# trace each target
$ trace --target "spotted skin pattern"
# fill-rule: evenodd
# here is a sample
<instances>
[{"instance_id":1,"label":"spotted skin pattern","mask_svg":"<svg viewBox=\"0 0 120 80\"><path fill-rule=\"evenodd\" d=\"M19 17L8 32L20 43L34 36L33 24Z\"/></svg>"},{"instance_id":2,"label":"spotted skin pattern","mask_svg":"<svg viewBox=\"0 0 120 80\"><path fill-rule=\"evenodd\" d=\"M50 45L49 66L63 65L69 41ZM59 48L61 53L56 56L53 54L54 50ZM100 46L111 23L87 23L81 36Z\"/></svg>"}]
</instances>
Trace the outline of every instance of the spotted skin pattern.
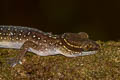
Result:
<instances>
[{"instance_id":1,"label":"spotted skin pattern","mask_svg":"<svg viewBox=\"0 0 120 80\"><path fill-rule=\"evenodd\" d=\"M36 54L41 56L45 56L52 55L61 54L67 57L74 57L87 55L94 54L98 51L99 47L99 45L94 41L89 39L87 33L83 32L77 33L66 33L59 35L54 35L51 33L46 33L37 29L27 27L17 26L0 26L0 48L7 48L20 49L20 51L18 55L14 58L10 60L10 63L13 67L21 61L27 51L32 52Z\"/></svg>"}]
</instances>

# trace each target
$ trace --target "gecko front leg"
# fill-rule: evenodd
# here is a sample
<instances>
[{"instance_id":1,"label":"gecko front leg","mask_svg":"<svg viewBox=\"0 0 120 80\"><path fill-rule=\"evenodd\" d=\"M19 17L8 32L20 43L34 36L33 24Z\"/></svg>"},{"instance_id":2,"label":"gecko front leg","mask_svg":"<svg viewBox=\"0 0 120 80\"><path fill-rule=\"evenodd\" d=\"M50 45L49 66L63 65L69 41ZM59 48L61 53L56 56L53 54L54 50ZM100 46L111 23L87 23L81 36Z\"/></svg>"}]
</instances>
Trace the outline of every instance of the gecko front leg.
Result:
<instances>
[{"instance_id":1,"label":"gecko front leg","mask_svg":"<svg viewBox=\"0 0 120 80\"><path fill-rule=\"evenodd\" d=\"M21 63L21 61L23 58L25 54L28 50L29 48L33 48L33 49L37 47L38 45L31 41L28 41L24 42L24 43L20 49L20 50L17 56L9 61L10 66L14 67L16 65L19 63Z\"/></svg>"}]
</instances>

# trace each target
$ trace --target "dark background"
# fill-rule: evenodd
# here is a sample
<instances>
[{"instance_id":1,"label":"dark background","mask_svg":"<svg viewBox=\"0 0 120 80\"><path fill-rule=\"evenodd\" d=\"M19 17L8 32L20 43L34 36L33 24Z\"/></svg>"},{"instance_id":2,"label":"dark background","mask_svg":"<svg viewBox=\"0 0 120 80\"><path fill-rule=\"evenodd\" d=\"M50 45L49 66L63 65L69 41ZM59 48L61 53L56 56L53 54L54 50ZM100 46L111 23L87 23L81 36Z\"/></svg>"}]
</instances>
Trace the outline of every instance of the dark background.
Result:
<instances>
[{"instance_id":1,"label":"dark background","mask_svg":"<svg viewBox=\"0 0 120 80\"><path fill-rule=\"evenodd\" d=\"M87 32L90 36L92 39L97 40L107 41L108 40L120 40L120 1L118 0L0 0L0 25L13 25L24 26L35 27L43 31L48 32L52 32L55 34L61 34L65 32Z\"/></svg>"}]
</instances>

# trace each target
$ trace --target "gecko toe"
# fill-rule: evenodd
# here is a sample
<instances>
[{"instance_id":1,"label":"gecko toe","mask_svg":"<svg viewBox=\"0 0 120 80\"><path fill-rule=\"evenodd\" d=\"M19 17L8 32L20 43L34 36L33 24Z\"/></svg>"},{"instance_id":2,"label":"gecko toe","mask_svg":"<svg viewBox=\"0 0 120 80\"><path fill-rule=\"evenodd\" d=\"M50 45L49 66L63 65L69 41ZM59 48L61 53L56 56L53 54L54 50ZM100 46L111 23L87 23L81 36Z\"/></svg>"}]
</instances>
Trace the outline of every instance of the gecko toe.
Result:
<instances>
[{"instance_id":1,"label":"gecko toe","mask_svg":"<svg viewBox=\"0 0 120 80\"><path fill-rule=\"evenodd\" d=\"M9 67L14 67L18 64L22 64L22 62L20 61L18 61L14 58L11 58L7 59L8 66L9 65L11 66Z\"/></svg>"}]
</instances>

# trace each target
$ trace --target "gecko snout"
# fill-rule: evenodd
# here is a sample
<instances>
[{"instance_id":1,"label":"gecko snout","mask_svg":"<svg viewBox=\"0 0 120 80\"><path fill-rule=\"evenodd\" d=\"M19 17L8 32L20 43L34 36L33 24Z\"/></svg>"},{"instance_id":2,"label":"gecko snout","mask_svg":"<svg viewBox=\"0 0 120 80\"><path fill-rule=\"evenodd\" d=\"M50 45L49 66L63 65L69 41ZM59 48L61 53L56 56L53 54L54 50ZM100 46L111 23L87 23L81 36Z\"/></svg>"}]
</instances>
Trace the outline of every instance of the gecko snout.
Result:
<instances>
[{"instance_id":1,"label":"gecko snout","mask_svg":"<svg viewBox=\"0 0 120 80\"><path fill-rule=\"evenodd\" d=\"M97 50L101 47L94 41L87 41L89 42L84 41L86 42L82 44L82 47L84 51L92 51Z\"/></svg>"}]
</instances>

